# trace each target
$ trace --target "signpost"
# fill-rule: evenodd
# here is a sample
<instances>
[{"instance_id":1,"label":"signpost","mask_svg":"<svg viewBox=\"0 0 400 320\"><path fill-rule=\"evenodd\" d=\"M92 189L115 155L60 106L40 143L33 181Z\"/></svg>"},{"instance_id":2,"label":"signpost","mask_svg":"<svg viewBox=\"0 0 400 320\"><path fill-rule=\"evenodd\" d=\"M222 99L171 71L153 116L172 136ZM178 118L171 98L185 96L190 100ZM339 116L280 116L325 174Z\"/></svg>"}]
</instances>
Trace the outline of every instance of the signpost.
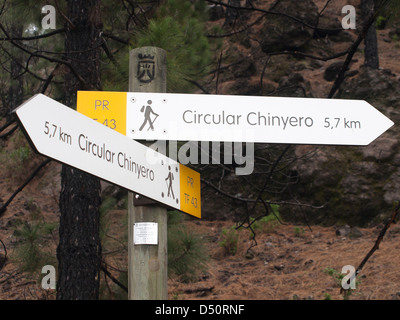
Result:
<instances>
[{"instance_id":1,"label":"signpost","mask_svg":"<svg viewBox=\"0 0 400 320\"><path fill-rule=\"evenodd\" d=\"M267 97L225 95L181 94L127 92L97 92L79 91L77 105L79 112L95 119L129 137L138 140L222 141L264 143L343 145L367 145L392 126L393 122L364 100L301 98Z\"/></svg>"},{"instance_id":2,"label":"signpost","mask_svg":"<svg viewBox=\"0 0 400 320\"><path fill-rule=\"evenodd\" d=\"M146 300L151 299L166 300L168 296L168 259L167 236L167 209L154 203L148 203L147 199L137 199L134 193L128 192L128 223L129 227L128 258L128 299L137 300ZM162 49L154 47L142 47L130 50L129 65L129 90L140 92L166 92L166 52ZM158 240L157 245L151 245L147 244L139 245L132 241L135 236L135 231L137 224L149 225L149 223L157 224ZM115 125L122 129L124 125L117 122ZM171 180L172 178L169 174L167 179ZM167 190L169 195L171 190Z\"/></svg>"},{"instance_id":3,"label":"signpost","mask_svg":"<svg viewBox=\"0 0 400 320\"><path fill-rule=\"evenodd\" d=\"M184 212L199 218L201 217L200 184L200 177L198 173L153 150L102 125L58 102L41 94L37 94L14 111L33 147L41 154L96 176L100 178L150 198L167 206Z\"/></svg>"}]
</instances>

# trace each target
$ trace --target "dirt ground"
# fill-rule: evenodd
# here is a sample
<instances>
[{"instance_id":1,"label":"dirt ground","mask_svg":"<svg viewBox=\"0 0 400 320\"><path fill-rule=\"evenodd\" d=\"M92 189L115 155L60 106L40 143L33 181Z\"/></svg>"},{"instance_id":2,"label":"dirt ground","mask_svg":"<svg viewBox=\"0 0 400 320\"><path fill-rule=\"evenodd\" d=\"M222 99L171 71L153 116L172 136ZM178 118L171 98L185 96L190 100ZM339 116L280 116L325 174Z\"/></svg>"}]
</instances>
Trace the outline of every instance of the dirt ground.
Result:
<instances>
[{"instance_id":1,"label":"dirt ground","mask_svg":"<svg viewBox=\"0 0 400 320\"><path fill-rule=\"evenodd\" d=\"M238 251L235 256L225 256L219 244L222 229L233 225L228 222L200 222L190 222L191 227L206 235L215 241L210 243L211 260L209 273L200 282L186 285L176 281L169 282L169 298L174 299L226 299L230 300L243 299L265 300L310 299L317 300L329 298L336 300L343 299L337 279L325 271L332 268L341 273L342 266L353 265L356 269L374 244L381 227L366 229L360 229L362 236L356 239L336 235L335 227L311 226L311 231L307 226L279 225L270 233L259 233L256 238L258 245L252 248L254 257L250 259L246 258L246 253L251 244L248 230L241 230L238 245ZM400 226L393 225L378 249L367 263L360 274L359 281L349 299L361 300L387 300L400 298L400 273L399 238Z\"/></svg>"},{"instance_id":2,"label":"dirt ground","mask_svg":"<svg viewBox=\"0 0 400 320\"><path fill-rule=\"evenodd\" d=\"M339 275L343 266L350 265L356 268L375 243L382 225L367 229L360 229L357 238L337 235L335 227L305 226L297 226L289 224L279 224L270 229L257 231L257 245L248 250L253 243L248 229L241 229L238 233L237 251L235 255L226 255L221 244L222 230L230 228L236 224L230 221L213 221L199 220L189 217L186 222L187 227L203 237L206 243L210 257L207 271L203 273L193 282L185 283L176 278L168 280L168 299L173 300L321 300L325 299L340 300L344 299L337 276L328 274L327 270L336 270ZM357 280L356 288L348 298L352 300L400 300L400 226L393 224L386 234L379 248L365 265ZM24 300L55 299L55 290L42 290L38 275L31 276L20 271L13 257L18 244L11 227L5 227L17 216L29 216L29 212L23 206L26 194L20 196L2 218L0 237L7 249L9 258L0 272L0 300ZM107 263L120 270L127 270L127 255L125 250L121 250L121 240L126 232L123 221L126 216L126 210L116 210L111 213L108 235L111 240L104 253ZM58 217L52 209L56 210L57 204L53 196L40 204L45 221L57 221ZM57 238L56 231L53 237L47 237L46 246L55 253ZM47 175L58 173L57 163L48 168ZM34 197L33 185L25 191ZM0 256L4 256L4 249L1 247ZM108 284L113 285L108 278ZM113 244L116 249L114 253Z\"/></svg>"}]
</instances>

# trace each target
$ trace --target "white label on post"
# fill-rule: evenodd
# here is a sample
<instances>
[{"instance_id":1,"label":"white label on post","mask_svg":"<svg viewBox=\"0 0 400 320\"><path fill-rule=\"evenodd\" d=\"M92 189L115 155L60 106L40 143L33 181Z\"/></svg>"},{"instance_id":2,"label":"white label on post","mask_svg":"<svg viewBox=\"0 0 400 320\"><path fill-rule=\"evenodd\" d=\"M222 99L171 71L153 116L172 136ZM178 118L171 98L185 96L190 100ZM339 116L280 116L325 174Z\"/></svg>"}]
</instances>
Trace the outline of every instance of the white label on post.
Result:
<instances>
[{"instance_id":1,"label":"white label on post","mask_svg":"<svg viewBox=\"0 0 400 320\"><path fill-rule=\"evenodd\" d=\"M144 222L142 223L135 223L134 226L134 233L133 231L134 239L134 245L158 245L158 224L156 223L148 222Z\"/></svg>"}]
</instances>

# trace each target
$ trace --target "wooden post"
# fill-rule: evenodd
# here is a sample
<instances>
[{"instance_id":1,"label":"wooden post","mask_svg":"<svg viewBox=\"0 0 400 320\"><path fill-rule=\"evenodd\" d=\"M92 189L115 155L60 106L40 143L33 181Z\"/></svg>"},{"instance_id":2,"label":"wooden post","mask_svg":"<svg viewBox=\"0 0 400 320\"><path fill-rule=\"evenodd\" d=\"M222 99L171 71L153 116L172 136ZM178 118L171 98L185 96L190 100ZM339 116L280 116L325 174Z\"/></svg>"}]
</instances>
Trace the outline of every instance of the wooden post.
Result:
<instances>
[{"instance_id":1,"label":"wooden post","mask_svg":"<svg viewBox=\"0 0 400 320\"><path fill-rule=\"evenodd\" d=\"M165 300L168 298L167 277L167 210L156 203L141 198L139 202L134 193L130 192L128 194L129 235L128 246L128 298L131 300ZM131 50L130 54L129 71L129 92L153 92L158 93L166 92L166 54L164 50L156 47L142 47ZM134 245L133 236L133 232L134 224L139 222L154 222L158 224L158 245Z\"/></svg>"}]
</instances>

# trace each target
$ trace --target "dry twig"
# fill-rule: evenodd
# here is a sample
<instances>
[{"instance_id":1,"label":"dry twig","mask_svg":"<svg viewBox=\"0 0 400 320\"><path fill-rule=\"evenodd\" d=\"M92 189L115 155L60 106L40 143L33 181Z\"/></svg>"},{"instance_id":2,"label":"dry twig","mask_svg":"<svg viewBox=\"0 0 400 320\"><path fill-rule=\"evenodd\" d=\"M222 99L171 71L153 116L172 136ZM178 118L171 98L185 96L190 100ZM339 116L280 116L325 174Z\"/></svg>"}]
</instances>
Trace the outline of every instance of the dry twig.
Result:
<instances>
[{"instance_id":1,"label":"dry twig","mask_svg":"<svg viewBox=\"0 0 400 320\"><path fill-rule=\"evenodd\" d=\"M380 232L376 241L374 245L364 258L356 270L356 275L358 275L361 270L369 259L373 254L375 251L379 249L379 246L385 234L391 225L391 224L395 223L396 219L398 216L400 212L400 200L398 204L392 214Z\"/></svg>"}]
</instances>

